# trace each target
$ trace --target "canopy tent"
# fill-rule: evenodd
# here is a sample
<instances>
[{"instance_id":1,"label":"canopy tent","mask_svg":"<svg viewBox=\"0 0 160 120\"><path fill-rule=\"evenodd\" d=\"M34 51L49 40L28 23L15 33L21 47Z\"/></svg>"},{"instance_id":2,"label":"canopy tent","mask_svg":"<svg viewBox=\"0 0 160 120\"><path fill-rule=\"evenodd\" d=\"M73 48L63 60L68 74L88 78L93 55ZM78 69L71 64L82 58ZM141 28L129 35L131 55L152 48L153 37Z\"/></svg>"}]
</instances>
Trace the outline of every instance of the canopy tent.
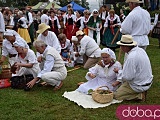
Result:
<instances>
[{"instance_id":1,"label":"canopy tent","mask_svg":"<svg viewBox=\"0 0 160 120\"><path fill-rule=\"evenodd\" d=\"M59 9L62 7L58 5L54 2L39 2L39 3L31 8L34 10L39 10L46 9L50 9L52 7L52 3L54 3L54 8Z\"/></svg>"},{"instance_id":2,"label":"canopy tent","mask_svg":"<svg viewBox=\"0 0 160 120\"><path fill-rule=\"evenodd\" d=\"M82 11L82 12L86 9L84 8L73 1L69 4L72 4L73 11ZM67 11L67 6L63 6L65 7L60 8L60 10L65 11Z\"/></svg>"}]
</instances>

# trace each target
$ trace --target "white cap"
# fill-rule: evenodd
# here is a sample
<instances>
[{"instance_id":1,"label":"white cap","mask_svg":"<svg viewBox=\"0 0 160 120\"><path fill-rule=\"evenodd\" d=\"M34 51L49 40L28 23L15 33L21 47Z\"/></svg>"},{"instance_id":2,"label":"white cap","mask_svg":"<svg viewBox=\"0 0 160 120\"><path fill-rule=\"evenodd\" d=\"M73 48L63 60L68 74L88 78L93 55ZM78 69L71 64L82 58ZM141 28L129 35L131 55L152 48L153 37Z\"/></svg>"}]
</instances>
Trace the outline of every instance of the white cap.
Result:
<instances>
[{"instance_id":1,"label":"white cap","mask_svg":"<svg viewBox=\"0 0 160 120\"><path fill-rule=\"evenodd\" d=\"M109 48L103 48L101 52L102 53L106 53L110 55L110 57L116 60L116 56L114 52Z\"/></svg>"}]
</instances>

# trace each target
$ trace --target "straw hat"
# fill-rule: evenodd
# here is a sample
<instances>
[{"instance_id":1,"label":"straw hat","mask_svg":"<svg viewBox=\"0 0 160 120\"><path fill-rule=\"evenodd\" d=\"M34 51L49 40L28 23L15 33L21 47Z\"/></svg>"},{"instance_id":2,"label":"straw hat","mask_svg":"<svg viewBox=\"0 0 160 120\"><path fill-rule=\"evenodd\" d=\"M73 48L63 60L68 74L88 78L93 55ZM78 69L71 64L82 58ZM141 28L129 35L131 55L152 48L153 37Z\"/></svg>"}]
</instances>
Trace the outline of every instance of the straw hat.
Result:
<instances>
[{"instance_id":1,"label":"straw hat","mask_svg":"<svg viewBox=\"0 0 160 120\"><path fill-rule=\"evenodd\" d=\"M122 36L121 40L117 42L118 45L129 46L136 46L137 44L137 42L132 39L134 38L130 35L122 35Z\"/></svg>"},{"instance_id":2,"label":"straw hat","mask_svg":"<svg viewBox=\"0 0 160 120\"><path fill-rule=\"evenodd\" d=\"M39 24L37 33L42 33L46 30L50 28L51 27L45 24L46 23L42 23L40 24Z\"/></svg>"},{"instance_id":3,"label":"straw hat","mask_svg":"<svg viewBox=\"0 0 160 120\"><path fill-rule=\"evenodd\" d=\"M80 30L76 32L76 37L80 35L84 35L84 32L81 30Z\"/></svg>"},{"instance_id":4,"label":"straw hat","mask_svg":"<svg viewBox=\"0 0 160 120\"><path fill-rule=\"evenodd\" d=\"M143 3L143 1L141 0L126 0L126 3L132 2L135 3Z\"/></svg>"}]
</instances>

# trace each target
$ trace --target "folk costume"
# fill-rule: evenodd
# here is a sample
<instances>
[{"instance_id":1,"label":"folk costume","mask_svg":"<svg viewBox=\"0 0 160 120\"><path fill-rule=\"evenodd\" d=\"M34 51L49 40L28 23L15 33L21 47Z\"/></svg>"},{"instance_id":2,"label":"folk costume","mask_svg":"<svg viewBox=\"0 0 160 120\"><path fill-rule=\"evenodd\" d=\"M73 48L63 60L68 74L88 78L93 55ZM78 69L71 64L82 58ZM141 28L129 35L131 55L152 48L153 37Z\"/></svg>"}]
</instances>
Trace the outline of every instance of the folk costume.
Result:
<instances>
[{"instance_id":1,"label":"folk costume","mask_svg":"<svg viewBox=\"0 0 160 120\"><path fill-rule=\"evenodd\" d=\"M89 18L90 17L84 17L86 16L82 17L83 26L83 30L86 36L87 34L88 36L88 29L87 25Z\"/></svg>"},{"instance_id":2,"label":"folk costume","mask_svg":"<svg viewBox=\"0 0 160 120\"><path fill-rule=\"evenodd\" d=\"M39 70L40 70L36 55L35 55L34 51L28 48L23 41L19 40L16 41L12 44L15 46L23 47L26 51L26 53L25 57L18 53L16 57L17 57L16 61L14 62L20 63L25 65L26 64L33 64L33 65L30 69L30 67L19 66L18 71L17 69L16 74L13 75L16 76L20 76L25 75L32 74L34 78L37 77ZM26 48L28 49L25 49Z\"/></svg>"},{"instance_id":3,"label":"folk costume","mask_svg":"<svg viewBox=\"0 0 160 120\"><path fill-rule=\"evenodd\" d=\"M53 86L59 86L60 83L61 85L62 80L64 80L66 78L67 74L67 70L62 59L60 55L53 47L47 46L43 53L43 60L41 64L40 65L41 71L39 72L37 77L41 78L43 80L49 84Z\"/></svg>"},{"instance_id":4,"label":"folk costume","mask_svg":"<svg viewBox=\"0 0 160 120\"><path fill-rule=\"evenodd\" d=\"M61 47L58 39L55 33L51 31L48 31L49 28L50 30L50 26L46 25L45 23L41 23L39 26L39 28L37 32L38 33L39 33L38 37L36 38L39 40L45 41L43 42L50 46L55 48L60 54L61 50ZM47 36L44 36L42 33L45 31L47 30L48 34L47 32Z\"/></svg>"},{"instance_id":5,"label":"folk costume","mask_svg":"<svg viewBox=\"0 0 160 120\"><path fill-rule=\"evenodd\" d=\"M120 100L127 100L138 99L143 100L143 97L142 92L144 92L148 90L151 86L153 81L152 69L151 66L150 61L146 52L146 51L141 48L137 47L137 42L132 39L134 38L130 35L122 35L121 41L119 41L116 43L122 47L126 47L129 49L127 50L126 48L125 52L126 54L123 66L123 69L118 71L119 74L122 74L122 79L121 79L123 83L116 91L114 94L115 99ZM123 51L123 48L122 49Z\"/></svg>"},{"instance_id":6,"label":"folk costume","mask_svg":"<svg viewBox=\"0 0 160 120\"><path fill-rule=\"evenodd\" d=\"M160 47L160 14L156 14L155 17L155 24L152 31L151 37L153 38L157 38L159 42L159 49Z\"/></svg>"},{"instance_id":7,"label":"folk costume","mask_svg":"<svg viewBox=\"0 0 160 120\"><path fill-rule=\"evenodd\" d=\"M66 42L65 43L61 43L60 41L61 49L61 53L62 57L63 57L69 60L70 58L70 52L69 54L71 46L71 41L67 39L66 38Z\"/></svg>"},{"instance_id":8,"label":"folk costume","mask_svg":"<svg viewBox=\"0 0 160 120\"><path fill-rule=\"evenodd\" d=\"M51 31L55 33L56 35L57 37L59 33L59 31L60 27L61 28L58 17L57 16L51 17L50 15L49 20L49 24Z\"/></svg>"},{"instance_id":9,"label":"folk costume","mask_svg":"<svg viewBox=\"0 0 160 120\"><path fill-rule=\"evenodd\" d=\"M29 36L28 27L26 21L27 21L25 17L21 17L18 21L18 32L21 37L28 43L31 43L30 34Z\"/></svg>"},{"instance_id":10,"label":"folk costume","mask_svg":"<svg viewBox=\"0 0 160 120\"><path fill-rule=\"evenodd\" d=\"M144 49L146 49L147 45L149 45L149 40L148 35L150 32L151 24L151 20L149 12L143 9L139 6L136 7L130 12L122 23L121 28L121 33L126 34L132 35L134 39L137 43L138 46Z\"/></svg>"},{"instance_id":11,"label":"folk costume","mask_svg":"<svg viewBox=\"0 0 160 120\"><path fill-rule=\"evenodd\" d=\"M72 36L72 32L74 27L73 28L75 20L75 15L73 14L67 14L65 17L64 22L65 27L66 25L66 33L67 39L71 40Z\"/></svg>"},{"instance_id":12,"label":"folk costume","mask_svg":"<svg viewBox=\"0 0 160 120\"><path fill-rule=\"evenodd\" d=\"M27 11L26 14L26 15L28 22L28 30L31 40L32 44L34 41L34 25L33 20L32 13Z\"/></svg>"},{"instance_id":13,"label":"folk costume","mask_svg":"<svg viewBox=\"0 0 160 120\"><path fill-rule=\"evenodd\" d=\"M60 32L61 33L63 33L64 29L64 22L63 24L64 19L63 15L59 15L59 13L57 16L59 21L60 27L61 25Z\"/></svg>"},{"instance_id":14,"label":"folk costume","mask_svg":"<svg viewBox=\"0 0 160 120\"><path fill-rule=\"evenodd\" d=\"M83 56L84 68L87 69L94 66L99 60L101 55L101 50L99 46L97 44L94 39L86 35L84 35L84 33L80 30L76 32L76 36L78 37L79 36L83 36L80 41L79 44L80 42L80 51L77 53L81 56Z\"/></svg>"},{"instance_id":15,"label":"folk costume","mask_svg":"<svg viewBox=\"0 0 160 120\"><path fill-rule=\"evenodd\" d=\"M114 17L112 17L109 15L108 15L104 24L104 31L105 29L103 37L102 44L110 48L115 49L117 46L116 42L120 40L121 38L121 34L119 34L117 38L113 44L111 44L114 37L119 28L118 25L121 25L121 23L118 15L114 14ZM114 26L115 25L117 26Z\"/></svg>"},{"instance_id":16,"label":"folk costume","mask_svg":"<svg viewBox=\"0 0 160 120\"><path fill-rule=\"evenodd\" d=\"M102 53L106 53L110 55L110 56L113 60L112 62L107 65L104 66L106 67L103 67L97 64L93 67L89 69L89 73L88 71L85 77L88 81L80 85L78 89L77 90L77 91L82 92L86 94L88 94L88 93L90 89L94 90L99 87L102 86L108 86L111 91L115 91L116 90L118 86L114 87L112 85L116 80L120 80L121 78L121 76L117 73L116 73L113 71L115 67L120 68L118 69L122 69L122 65L117 61L115 61L116 58L114 53L111 49L107 48L104 48L102 51ZM91 73L95 75L97 77L93 78L89 77L88 74ZM103 63L103 60L102 61Z\"/></svg>"},{"instance_id":17,"label":"folk costume","mask_svg":"<svg viewBox=\"0 0 160 120\"><path fill-rule=\"evenodd\" d=\"M9 61L12 66L15 62L16 60L16 55L18 54L14 47L13 48L13 44L9 41L6 39L3 40L2 49L2 56L7 57L9 57ZM20 41L24 42L26 48L30 48L29 47L25 40L21 37L20 36L17 32L13 30L10 30L6 29L8 30L4 32L4 36L15 36L15 41Z\"/></svg>"},{"instance_id":18,"label":"folk costume","mask_svg":"<svg viewBox=\"0 0 160 120\"><path fill-rule=\"evenodd\" d=\"M72 36L75 36L77 31L80 30L84 29L83 28L83 24L82 17L78 17L80 18L76 18L74 24L74 26L72 27L74 27L72 32Z\"/></svg>"},{"instance_id":19,"label":"folk costume","mask_svg":"<svg viewBox=\"0 0 160 120\"><path fill-rule=\"evenodd\" d=\"M88 24L87 22L87 26L95 29L96 30L89 29L88 32L88 36L89 36L95 40L98 45L100 45L100 27L102 23L101 19L99 19L101 18L97 16L97 17L95 20L93 16L92 15L89 19Z\"/></svg>"}]
</instances>

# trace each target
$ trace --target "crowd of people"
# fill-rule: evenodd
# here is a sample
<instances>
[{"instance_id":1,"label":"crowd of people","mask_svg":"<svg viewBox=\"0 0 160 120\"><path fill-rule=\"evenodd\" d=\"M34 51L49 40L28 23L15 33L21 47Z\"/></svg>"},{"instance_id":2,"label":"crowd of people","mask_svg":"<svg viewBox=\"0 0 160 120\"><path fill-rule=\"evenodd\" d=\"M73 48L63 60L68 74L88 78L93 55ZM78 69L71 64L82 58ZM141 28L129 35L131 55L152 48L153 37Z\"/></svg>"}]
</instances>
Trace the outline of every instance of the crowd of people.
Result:
<instances>
[{"instance_id":1,"label":"crowd of people","mask_svg":"<svg viewBox=\"0 0 160 120\"><path fill-rule=\"evenodd\" d=\"M2 9L2 14L0 14L1 23L0 26L0 31L4 36L2 47L2 54L0 64L1 64L8 58L11 64L15 66L16 70L13 74L13 76L19 76L27 74L33 74L34 79L27 83L27 87L31 88L42 79L47 84L54 86L55 91L60 89L63 85L63 81L67 76L67 68L71 62L73 66L79 64L83 64L83 68L89 70L86 75L87 82L79 84L79 87L75 90L88 94L88 90L91 89L95 90L99 86L107 85L114 94L114 98L118 100L126 100L137 99L144 100L146 91L151 87L153 78L152 71L149 58L145 50L149 44L148 35L150 31L150 14L139 6L139 0L125 0L129 5L131 11L126 17L121 10L121 15L118 16L113 9L109 9L105 5L101 7L100 11L94 9L91 14L88 10L82 11L73 11L71 3L68 5L66 12L54 9L54 3L50 10L39 11L36 13L28 7L20 10L16 8L13 12L7 8ZM123 66L119 61L116 60L115 49L120 45L120 49L125 52L125 57ZM105 47L101 50L100 46L101 42ZM32 49L34 46L36 54Z\"/></svg>"}]
</instances>

